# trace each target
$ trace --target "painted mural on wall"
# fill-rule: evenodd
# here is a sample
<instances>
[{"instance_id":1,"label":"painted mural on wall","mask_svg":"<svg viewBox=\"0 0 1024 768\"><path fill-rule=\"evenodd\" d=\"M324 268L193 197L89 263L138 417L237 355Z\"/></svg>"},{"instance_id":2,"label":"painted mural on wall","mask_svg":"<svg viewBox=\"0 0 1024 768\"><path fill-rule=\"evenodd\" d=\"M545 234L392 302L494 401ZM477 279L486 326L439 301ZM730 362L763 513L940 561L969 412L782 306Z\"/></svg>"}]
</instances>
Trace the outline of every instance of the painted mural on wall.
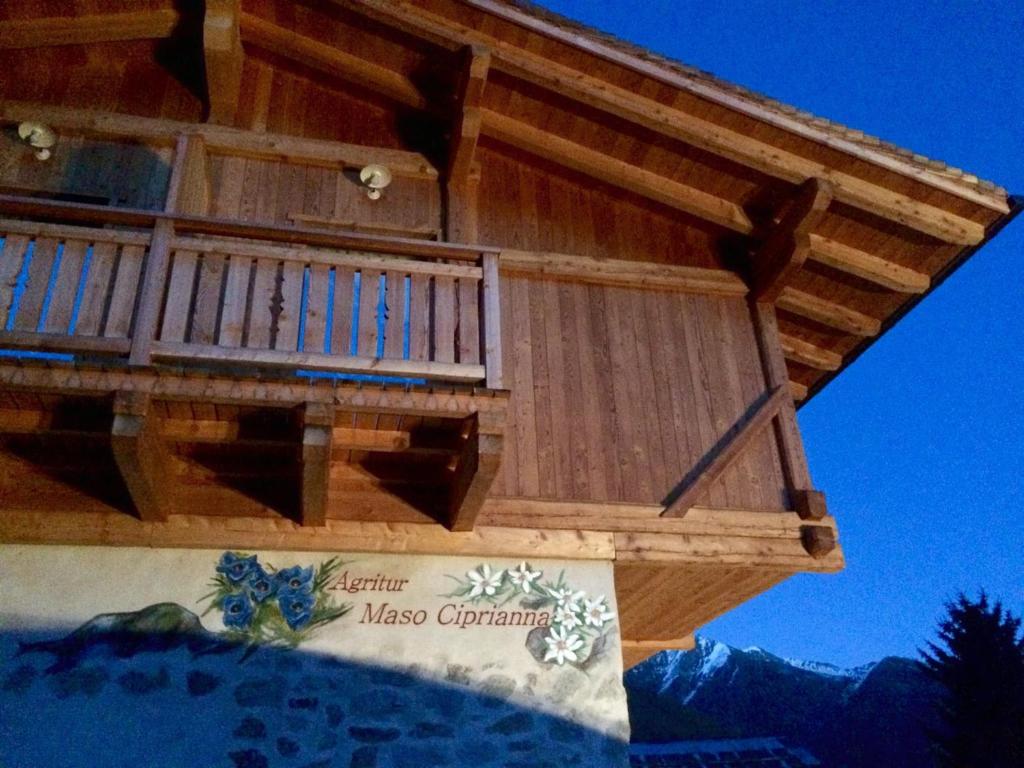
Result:
<instances>
[{"instance_id":1,"label":"painted mural on wall","mask_svg":"<svg viewBox=\"0 0 1024 768\"><path fill-rule=\"evenodd\" d=\"M0 546L0 766L223 766L227 768L362 766L625 766L628 731L611 565L598 563L312 553Z\"/></svg>"}]
</instances>

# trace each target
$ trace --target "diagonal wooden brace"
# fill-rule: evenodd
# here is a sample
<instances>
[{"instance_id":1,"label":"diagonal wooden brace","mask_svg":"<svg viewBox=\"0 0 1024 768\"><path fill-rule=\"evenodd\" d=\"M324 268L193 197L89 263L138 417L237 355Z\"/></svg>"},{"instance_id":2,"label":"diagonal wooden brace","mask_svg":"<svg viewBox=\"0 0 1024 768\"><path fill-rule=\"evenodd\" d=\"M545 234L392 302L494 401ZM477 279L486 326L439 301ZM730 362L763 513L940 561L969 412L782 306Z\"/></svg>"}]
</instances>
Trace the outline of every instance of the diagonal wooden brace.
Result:
<instances>
[{"instance_id":1,"label":"diagonal wooden brace","mask_svg":"<svg viewBox=\"0 0 1024 768\"><path fill-rule=\"evenodd\" d=\"M157 419L150 412L150 399L148 395L136 392L120 391L115 394L113 406L113 421L111 429L111 446L115 460L139 517L145 521L166 521L171 504L169 496L172 490L170 480L168 451L160 439Z\"/></svg>"},{"instance_id":2,"label":"diagonal wooden brace","mask_svg":"<svg viewBox=\"0 0 1024 768\"><path fill-rule=\"evenodd\" d=\"M733 462L747 445L773 420L790 395L785 387L779 386L770 392L753 409L749 410L726 435L722 437L691 471L684 480L678 495L667 505L661 516L680 517L684 515Z\"/></svg>"}]
</instances>

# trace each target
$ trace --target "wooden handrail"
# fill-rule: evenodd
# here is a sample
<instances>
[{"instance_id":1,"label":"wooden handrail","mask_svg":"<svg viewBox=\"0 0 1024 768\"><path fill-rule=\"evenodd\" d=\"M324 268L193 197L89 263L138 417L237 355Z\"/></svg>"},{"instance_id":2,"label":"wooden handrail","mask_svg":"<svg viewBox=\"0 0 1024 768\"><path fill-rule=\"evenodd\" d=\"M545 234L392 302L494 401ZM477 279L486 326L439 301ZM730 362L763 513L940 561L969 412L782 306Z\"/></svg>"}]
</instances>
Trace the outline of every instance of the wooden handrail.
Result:
<instances>
[{"instance_id":1,"label":"wooden handrail","mask_svg":"<svg viewBox=\"0 0 1024 768\"><path fill-rule=\"evenodd\" d=\"M12 195L0 195L0 213L25 216L54 216L70 221L101 222L128 226L153 227L160 221L172 222L177 233L205 234L280 242L395 255L477 262L484 253L498 254L500 249L486 246L443 243L414 239L340 232L324 229L259 224L211 217L186 215L159 211L75 203Z\"/></svg>"}]
</instances>

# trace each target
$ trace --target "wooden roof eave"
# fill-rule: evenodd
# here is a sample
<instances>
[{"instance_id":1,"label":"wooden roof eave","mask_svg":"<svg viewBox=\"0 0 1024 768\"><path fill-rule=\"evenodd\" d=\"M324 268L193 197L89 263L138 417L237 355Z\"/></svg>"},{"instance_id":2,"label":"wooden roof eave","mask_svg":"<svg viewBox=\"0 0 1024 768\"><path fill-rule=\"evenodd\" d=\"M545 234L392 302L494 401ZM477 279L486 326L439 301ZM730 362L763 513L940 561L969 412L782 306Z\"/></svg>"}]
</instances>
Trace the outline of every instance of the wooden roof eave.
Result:
<instances>
[{"instance_id":1,"label":"wooden roof eave","mask_svg":"<svg viewBox=\"0 0 1024 768\"><path fill-rule=\"evenodd\" d=\"M798 398L797 408L803 407L827 385L853 363L875 342L940 285L958 268L993 238L1024 210L1024 195L1011 195L1008 199L1008 211L989 226L982 241L972 246L963 248L955 258L946 263L940 271L932 277L928 289L908 296L907 300L894 312L888 315L881 323L878 333L871 337L864 338L850 351L843 355L841 364L834 370L821 373L810 386L797 385L801 390L802 398Z\"/></svg>"}]
</instances>

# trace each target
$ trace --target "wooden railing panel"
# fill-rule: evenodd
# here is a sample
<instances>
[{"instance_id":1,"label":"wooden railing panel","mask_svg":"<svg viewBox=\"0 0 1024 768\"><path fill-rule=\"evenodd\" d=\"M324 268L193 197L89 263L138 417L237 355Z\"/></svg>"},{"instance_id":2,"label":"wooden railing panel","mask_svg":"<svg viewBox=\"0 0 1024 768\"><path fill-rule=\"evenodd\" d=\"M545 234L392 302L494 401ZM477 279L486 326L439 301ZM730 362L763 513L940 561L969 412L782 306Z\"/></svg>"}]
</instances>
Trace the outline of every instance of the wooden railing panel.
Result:
<instances>
[{"instance_id":1,"label":"wooden railing panel","mask_svg":"<svg viewBox=\"0 0 1024 768\"><path fill-rule=\"evenodd\" d=\"M83 277L83 269L89 246L88 242L80 240L66 240L63 245L63 249L47 313L43 322L42 331L49 333L62 334L69 333L80 283Z\"/></svg>"},{"instance_id":2,"label":"wooden railing panel","mask_svg":"<svg viewBox=\"0 0 1024 768\"><path fill-rule=\"evenodd\" d=\"M363 357L377 357L378 326L380 271L363 269L360 273L360 284L358 318L358 334L356 355Z\"/></svg>"},{"instance_id":3,"label":"wooden railing panel","mask_svg":"<svg viewBox=\"0 0 1024 768\"><path fill-rule=\"evenodd\" d=\"M241 348L246 324L246 310L249 291L250 279L254 262L250 257L232 255L228 259L220 324L217 340L219 346L234 348Z\"/></svg>"},{"instance_id":4,"label":"wooden railing panel","mask_svg":"<svg viewBox=\"0 0 1024 768\"><path fill-rule=\"evenodd\" d=\"M431 320L433 289L433 278L426 275L412 274L410 282L410 307L409 320L410 352L409 356L410 360L426 361L430 359L431 337Z\"/></svg>"},{"instance_id":5,"label":"wooden railing panel","mask_svg":"<svg viewBox=\"0 0 1024 768\"><path fill-rule=\"evenodd\" d=\"M299 333L302 310L302 299L305 268L303 264L293 261L285 261L282 266L279 293L279 307L273 349L285 351L295 351L299 349Z\"/></svg>"},{"instance_id":6,"label":"wooden railing panel","mask_svg":"<svg viewBox=\"0 0 1024 768\"><path fill-rule=\"evenodd\" d=\"M147 250L141 245L122 245L112 289L110 295L109 306L103 336L114 338L127 338L131 335L137 303L139 296L142 269Z\"/></svg>"},{"instance_id":7,"label":"wooden railing panel","mask_svg":"<svg viewBox=\"0 0 1024 768\"><path fill-rule=\"evenodd\" d=\"M351 341L355 274L355 270L345 267L335 267L334 294L330 353L335 354L346 355L350 353Z\"/></svg>"},{"instance_id":8,"label":"wooden railing panel","mask_svg":"<svg viewBox=\"0 0 1024 768\"><path fill-rule=\"evenodd\" d=\"M227 256L215 253L202 253L198 263L189 340L195 343L208 344L216 344L218 318L221 306L223 281L227 267Z\"/></svg>"},{"instance_id":9,"label":"wooden railing panel","mask_svg":"<svg viewBox=\"0 0 1024 768\"><path fill-rule=\"evenodd\" d=\"M327 336L327 325L330 314L329 305L332 274L331 268L325 264L314 264L309 267L308 278L307 305L302 343L302 351L318 353L329 351L325 348Z\"/></svg>"},{"instance_id":10,"label":"wooden railing panel","mask_svg":"<svg viewBox=\"0 0 1024 768\"><path fill-rule=\"evenodd\" d=\"M464 249L393 239L394 252L382 248L382 239L367 240L369 251L345 249L347 235L333 248L334 235L299 233L293 242L279 226L238 231L207 219L157 212L137 212L48 202L37 212L32 201L3 199L4 209L27 215L58 215L133 229L107 229L0 218L0 345L61 351L129 355L128 363L143 366L162 359L182 363L303 368L474 383L483 380L483 270L478 252L476 265Z\"/></svg>"},{"instance_id":11,"label":"wooden railing panel","mask_svg":"<svg viewBox=\"0 0 1024 768\"><path fill-rule=\"evenodd\" d=\"M385 294L386 320L384 346L384 357L394 359L402 359L404 355L406 287L407 275L402 272L388 270L385 274Z\"/></svg>"},{"instance_id":12,"label":"wooden railing panel","mask_svg":"<svg viewBox=\"0 0 1024 768\"><path fill-rule=\"evenodd\" d=\"M178 249L172 252L162 324L159 337L162 341L183 342L187 337L197 263L199 257L197 252Z\"/></svg>"},{"instance_id":13,"label":"wooden railing panel","mask_svg":"<svg viewBox=\"0 0 1024 768\"><path fill-rule=\"evenodd\" d=\"M0 254L0 330L7 329L10 325L10 315L14 306L18 277L21 272L25 257L31 243L29 236L8 234L5 238L3 250Z\"/></svg>"},{"instance_id":14,"label":"wooden railing panel","mask_svg":"<svg viewBox=\"0 0 1024 768\"><path fill-rule=\"evenodd\" d=\"M245 347L252 349L272 349L275 321L275 301L277 297L280 268L280 261L265 259L258 259L255 266L255 271L248 323L248 331Z\"/></svg>"},{"instance_id":15,"label":"wooden railing panel","mask_svg":"<svg viewBox=\"0 0 1024 768\"><path fill-rule=\"evenodd\" d=\"M458 363L475 364L481 362L480 328L482 320L480 310L481 282L463 279L458 281L458 326L457 330L458 344Z\"/></svg>"},{"instance_id":16,"label":"wooden railing panel","mask_svg":"<svg viewBox=\"0 0 1024 768\"><path fill-rule=\"evenodd\" d=\"M57 239L50 237L37 237L30 255L25 256L25 264L19 279L24 281L24 289L14 317L13 330L33 332L39 330L45 300L50 287L51 277L60 246Z\"/></svg>"},{"instance_id":17,"label":"wooden railing panel","mask_svg":"<svg viewBox=\"0 0 1024 768\"><path fill-rule=\"evenodd\" d=\"M91 258L83 276L84 286L78 317L73 332L76 336L99 337L104 335L104 327L118 255L118 244L111 242L97 242L92 245Z\"/></svg>"}]
</instances>

